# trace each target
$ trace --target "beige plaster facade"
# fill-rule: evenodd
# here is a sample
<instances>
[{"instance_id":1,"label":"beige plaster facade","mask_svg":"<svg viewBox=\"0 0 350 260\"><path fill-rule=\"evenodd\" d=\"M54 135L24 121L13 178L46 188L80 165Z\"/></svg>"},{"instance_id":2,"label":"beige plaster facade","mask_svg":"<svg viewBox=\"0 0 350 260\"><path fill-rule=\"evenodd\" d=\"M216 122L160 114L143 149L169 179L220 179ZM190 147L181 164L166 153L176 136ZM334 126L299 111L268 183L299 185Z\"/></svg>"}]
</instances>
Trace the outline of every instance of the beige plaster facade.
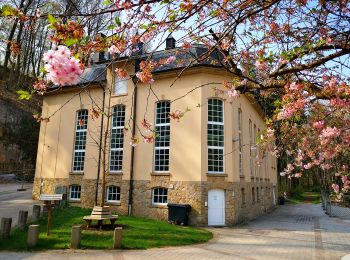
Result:
<instances>
[{"instance_id":1,"label":"beige plaster facade","mask_svg":"<svg viewBox=\"0 0 350 260\"><path fill-rule=\"evenodd\" d=\"M230 79L223 69L207 67L195 67L188 70L177 79L178 70L155 74L155 81L151 93L148 85L138 84L136 119L138 125L143 118L154 124L156 101L161 100L174 100L187 93L184 97L171 103L171 111L190 109L179 122L171 120L170 131L170 153L169 172L157 173L153 171L154 144L140 142L134 149L133 202L131 206L131 215L167 220L167 205L153 205L152 200L152 188L163 187L168 189L168 202L190 204L192 208L190 215L190 225L208 225L208 191L214 189L223 190L225 195L225 224L230 225L253 218L273 208L277 181L276 158L268 154L263 160L261 166L257 165L254 157L252 167L250 162L249 127L249 119L261 131L265 129L264 117L260 108L253 99L242 95L231 102L224 102L224 172L220 174L208 174L208 149L207 144L208 98L223 98L212 89L225 80ZM99 83L87 87L69 88L44 97L42 113L43 117L50 116L50 122L41 124L33 198L37 199L40 193L54 193L57 186L81 185L81 200L71 202L84 207L93 207L95 200L98 166L101 117L93 120L89 117L88 124L84 171L80 173L72 172L73 151L75 132L76 112L82 108L89 109L93 106L102 106L103 92ZM127 82L127 94L120 96L106 96L106 104L110 100L112 106L124 103L126 116L122 172L118 173L106 172L106 184L120 187L120 201L116 203L108 203L118 214L128 214L132 146L130 144L132 124L132 109L134 85L131 79ZM238 121L238 109L242 110L242 173L239 172ZM108 68L107 73L107 80L101 83L109 89L113 89L114 83L113 68ZM99 185L98 202L101 196L101 185ZM104 126L106 127L108 117L104 117ZM251 198L256 195L259 193L259 198Z\"/></svg>"}]
</instances>

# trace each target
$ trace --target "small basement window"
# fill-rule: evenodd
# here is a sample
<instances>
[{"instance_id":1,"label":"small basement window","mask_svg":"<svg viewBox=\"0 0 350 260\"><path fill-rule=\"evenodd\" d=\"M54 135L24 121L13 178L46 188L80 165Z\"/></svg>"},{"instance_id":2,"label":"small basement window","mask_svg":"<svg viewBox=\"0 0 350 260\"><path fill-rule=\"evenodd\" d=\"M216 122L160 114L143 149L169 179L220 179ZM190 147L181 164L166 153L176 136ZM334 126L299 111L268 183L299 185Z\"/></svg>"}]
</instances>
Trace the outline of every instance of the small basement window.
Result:
<instances>
[{"instance_id":1,"label":"small basement window","mask_svg":"<svg viewBox=\"0 0 350 260\"><path fill-rule=\"evenodd\" d=\"M114 186L108 186L107 188L106 201L109 202L120 202L120 187Z\"/></svg>"},{"instance_id":2,"label":"small basement window","mask_svg":"<svg viewBox=\"0 0 350 260\"><path fill-rule=\"evenodd\" d=\"M165 188L155 188L154 190L153 188L152 199L152 203L157 205L158 204L163 205L167 204L168 190Z\"/></svg>"},{"instance_id":3,"label":"small basement window","mask_svg":"<svg viewBox=\"0 0 350 260\"><path fill-rule=\"evenodd\" d=\"M69 199L72 200L76 200L76 201L80 200L81 196L81 186L79 185L73 185L71 186L70 187L70 195Z\"/></svg>"}]
</instances>

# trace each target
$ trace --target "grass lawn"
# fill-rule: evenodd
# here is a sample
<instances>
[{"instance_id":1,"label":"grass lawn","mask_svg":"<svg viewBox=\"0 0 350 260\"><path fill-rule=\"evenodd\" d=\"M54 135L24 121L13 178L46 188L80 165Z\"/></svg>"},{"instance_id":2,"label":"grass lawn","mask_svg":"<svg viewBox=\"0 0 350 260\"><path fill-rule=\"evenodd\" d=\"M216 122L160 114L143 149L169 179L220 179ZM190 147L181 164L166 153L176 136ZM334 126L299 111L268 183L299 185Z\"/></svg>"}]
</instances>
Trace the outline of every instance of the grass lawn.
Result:
<instances>
[{"instance_id":1,"label":"grass lawn","mask_svg":"<svg viewBox=\"0 0 350 260\"><path fill-rule=\"evenodd\" d=\"M172 225L164 221L160 221L136 217L120 216L116 225L123 225L122 242L122 248L127 249L144 249L154 247L186 245L205 242L209 240L213 237L212 233L203 229L191 227L184 227ZM43 218L39 221L40 227L39 241L36 247L31 250L56 249L66 249L70 247L71 231L71 226L79 224L83 224L82 216L91 214L91 209L84 209L76 207L68 207L53 211L51 236L47 238L46 233L47 218ZM112 249L113 239L113 231L99 231L83 230L82 234L81 249ZM16 229L11 234L9 239L0 239L0 250L28 250L26 245L27 235L27 229L22 230Z\"/></svg>"},{"instance_id":2,"label":"grass lawn","mask_svg":"<svg viewBox=\"0 0 350 260\"><path fill-rule=\"evenodd\" d=\"M321 203L321 194L317 192L303 191L303 192L296 194L290 198L287 199L287 202L294 204L301 203L308 203L317 204Z\"/></svg>"}]
</instances>

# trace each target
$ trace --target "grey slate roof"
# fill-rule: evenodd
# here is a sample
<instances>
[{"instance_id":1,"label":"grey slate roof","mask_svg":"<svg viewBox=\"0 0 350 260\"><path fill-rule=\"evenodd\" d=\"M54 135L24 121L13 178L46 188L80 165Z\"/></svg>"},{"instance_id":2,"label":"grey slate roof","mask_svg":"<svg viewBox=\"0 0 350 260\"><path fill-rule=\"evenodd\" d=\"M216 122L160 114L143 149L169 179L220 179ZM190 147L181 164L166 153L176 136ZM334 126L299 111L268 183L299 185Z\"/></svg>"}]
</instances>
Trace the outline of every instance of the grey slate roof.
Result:
<instances>
[{"instance_id":1,"label":"grey slate roof","mask_svg":"<svg viewBox=\"0 0 350 260\"><path fill-rule=\"evenodd\" d=\"M172 56L176 57L175 61L169 64L155 67L153 72L158 73L171 70L184 68L189 67L201 66L222 67L221 62L219 62L223 60L223 55L215 51L207 55L208 49L202 45L197 45L188 49L178 48L166 50L158 51L151 54L146 54L139 56L133 55L129 58L132 60L139 58L143 60L149 58L157 62L163 59L166 59ZM105 81L107 72L106 71L107 63L112 61L108 59L103 63L95 64L90 67L85 68L84 72L81 77L81 80L76 84L79 85ZM127 59L127 57L123 57L119 60Z\"/></svg>"}]
</instances>

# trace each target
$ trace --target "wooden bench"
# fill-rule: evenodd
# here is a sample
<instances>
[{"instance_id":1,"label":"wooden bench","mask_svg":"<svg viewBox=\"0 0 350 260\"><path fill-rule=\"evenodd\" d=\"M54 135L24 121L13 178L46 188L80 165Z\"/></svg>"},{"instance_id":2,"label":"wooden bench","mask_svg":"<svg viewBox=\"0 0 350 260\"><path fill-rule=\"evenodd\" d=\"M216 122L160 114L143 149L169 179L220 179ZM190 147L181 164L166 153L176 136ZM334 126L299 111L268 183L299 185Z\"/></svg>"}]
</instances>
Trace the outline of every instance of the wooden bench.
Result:
<instances>
[{"instance_id":1,"label":"wooden bench","mask_svg":"<svg viewBox=\"0 0 350 260\"><path fill-rule=\"evenodd\" d=\"M112 215L110 211L108 206L101 207L99 206L95 206L90 216L84 216L83 220L87 223L87 224L88 229L91 225L92 221L97 221L98 223L98 227L101 228L103 220L109 220L113 228L115 223L118 218L118 215Z\"/></svg>"}]
</instances>

